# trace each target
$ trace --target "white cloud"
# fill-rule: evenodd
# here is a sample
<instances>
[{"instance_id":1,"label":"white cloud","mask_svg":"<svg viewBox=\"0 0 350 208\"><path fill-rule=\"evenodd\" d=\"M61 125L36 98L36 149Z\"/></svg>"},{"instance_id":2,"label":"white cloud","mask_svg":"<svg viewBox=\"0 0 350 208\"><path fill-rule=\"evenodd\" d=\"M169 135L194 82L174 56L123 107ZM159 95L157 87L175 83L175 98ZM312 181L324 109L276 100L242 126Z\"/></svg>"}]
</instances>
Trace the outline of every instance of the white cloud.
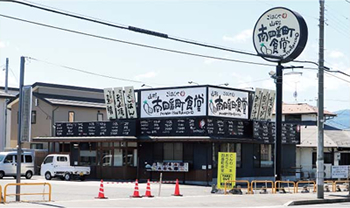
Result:
<instances>
[{"instance_id":1,"label":"white cloud","mask_svg":"<svg viewBox=\"0 0 350 208\"><path fill-rule=\"evenodd\" d=\"M0 42L0 48L4 48L5 47L5 43L1 41Z\"/></svg>"},{"instance_id":2,"label":"white cloud","mask_svg":"<svg viewBox=\"0 0 350 208\"><path fill-rule=\"evenodd\" d=\"M245 30L236 35L232 37L231 37L224 35L223 38L224 41L227 41L236 43L241 42L245 42L249 39L250 40L252 36L253 30L251 29L247 29L249 30Z\"/></svg>"},{"instance_id":3,"label":"white cloud","mask_svg":"<svg viewBox=\"0 0 350 208\"><path fill-rule=\"evenodd\" d=\"M327 53L329 57L334 58L339 58L344 57L344 54L340 51L334 50L330 50L332 51L328 51Z\"/></svg>"},{"instance_id":4,"label":"white cloud","mask_svg":"<svg viewBox=\"0 0 350 208\"><path fill-rule=\"evenodd\" d=\"M134 79L139 80L152 78L157 76L157 73L153 71L149 72L148 72L144 74L140 74L134 77Z\"/></svg>"}]
</instances>

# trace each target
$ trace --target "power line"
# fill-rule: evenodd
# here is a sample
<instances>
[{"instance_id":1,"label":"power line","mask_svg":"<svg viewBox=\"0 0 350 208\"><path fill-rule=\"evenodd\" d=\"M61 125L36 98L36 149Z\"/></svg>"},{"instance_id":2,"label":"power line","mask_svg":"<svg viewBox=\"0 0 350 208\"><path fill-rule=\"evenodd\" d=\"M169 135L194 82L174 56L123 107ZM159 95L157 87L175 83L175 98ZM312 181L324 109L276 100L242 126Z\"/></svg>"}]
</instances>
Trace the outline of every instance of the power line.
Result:
<instances>
[{"instance_id":1,"label":"power line","mask_svg":"<svg viewBox=\"0 0 350 208\"><path fill-rule=\"evenodd\" d=\"M243 63L256 65L274 67L276 66L272 64L267 64L240 60L224 58L193 53L176 50L158 47L142 44L131 42L125 41L118 39L102 36L96 35L75 30L68 29L51 25L35 22L18 18L6 15L0 14L0 17L2 17L10 19L24 22L32 24L50 28L59 30L72 33L88 36L100 39L112 41L131 45L148 48L164 51L180 54L212 59L214 59L224 61Z\"/></svg>"},{"instance_id":2,"label":"power line","mask_svg":"<svg viewBox=\"0 0 350 208\"><path fill-rule=\"evenodd\" d=\"M115 79L115 80L131 82L135 83L139 83L141 84L145 82L134 80L122 78L106 75L96 73L76 68L63 65L59 64L52 63L47 61L41 60L31 57L26 57L27 59L32 60L39 62L40 62L51 65L57 66L63 68L65 68L71 70L76 71L87 74L91 75L98 76L111 79ZM151 84L155 84L157 83L153 83ZM161 84L156 84L159 85Z\"/></svg>"},{"instance_id":3,"label":"power line","mask_svg":"<svg viewBox=\"0 0 350 208\"><path fill-rule=\"evenodd\" d=\"M31 60L44 63L46 64L53 65L58 67L65 68L70 70L77 71L83 73L89 74L90 75L99 76L101 77L113 79L123 81L138 83L142 83L144 84L145 82L134 80L117 77L95 73L80 69L72 67L54 63L46 61L31 57L25 57L29 60ZM241 83L239 84L243 84L250 83L259 82L263 81L270 80L270 78L266 79L254 80L253 81ZM151 84L161 85L163 84L155 83L148 83Z\"/></svg>"},{"instance_id":4,"label":"power line","mask_svg":"<svg viewBox=\"0 0 350 208\"><path fill-rule=\"evenodd\" d=\"M18 78L17 77L13 71L11 67L9 67L9 68L17 83L18 85L19 83Z\"/></svg>"},{"instance_id":5,"label":"power line","mask_svg":"<svg viewBox=\"0 0 350 208\"><path fill-rule=\"evenodd\" d=\"M332 76L339 79L348 83L350 83L350 81L347 80L334 75L329 72L325 71L328 75Z\"/></svg>"},{"instance_id":6,"label":"power line","mask_svg":"<svg viewBox=\"0 0 350 208\"><path fill-rule=\"evenodd\" d=\"M348 17L343 14L339 13L339 11L336 11L336 15L337 14L343 17L344 19L349 20L349 17ZM335 9L328 4L326 4L326 7L332 9L333 10L337 10ZM328 10L327 8L326 12Z\"/></svg>"},{"instance_id":7,"label":"power line","mask_svg":"<svg viewBox=\"0 0 350 208\"><path fill-rule=\"evenodd\" d=\"M131 26L118 25L114 23L109 23L104 21L98 20L95 18L90 18L79 15L73 14L71 12L67 12L59 11L55 9L51 9L46 6L40 6L30 3L13 0L0 0L0 1L11 2L20 4L38 9L70 17L91 22L103 25L120 29L123 29L135 32L167 39L185 43L204 47L221 50L227 51L240 54L254 56L276 58L276 60L280 59L280 57L271 55L261 54L257 54L250 52L245 52L241 50L237 50L224 47L220 46L210 45L205 43L201 43L197 41L185 39L184 38L172 37L168 34L154 31L137 27Z\"/></svg>"}]
</instances>

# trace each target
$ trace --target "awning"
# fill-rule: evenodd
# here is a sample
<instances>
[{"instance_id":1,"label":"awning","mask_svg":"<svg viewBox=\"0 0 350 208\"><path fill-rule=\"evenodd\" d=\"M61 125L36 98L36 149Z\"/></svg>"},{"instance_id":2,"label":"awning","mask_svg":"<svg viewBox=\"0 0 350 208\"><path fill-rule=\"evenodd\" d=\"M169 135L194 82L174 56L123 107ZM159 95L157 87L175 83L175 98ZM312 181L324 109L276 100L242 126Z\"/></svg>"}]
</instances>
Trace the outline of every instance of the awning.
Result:
<instances>
[{"instance_id":1,"label":"awning","mask_svg":"<svg viewBox=\"0 0 350 208\"><path fill-rule=\"evenodd\" d=\"M137 137L133 136L109 136L105 137L101 136L102 137L37 137L33 138L33 142L106 142L111 141L109 142L118 141L135 141Z\"/></svg>"},{"instance_id":2,"label":"awning","mask_svg":"<svg viewBox=\"0 0 350 208\"><path fill-rule=\"evenodd\" d=\"M248 143L246 142L253 143L260 143L259 141L249 138L230 138L211 136L140 136L139 138L138 136L138 141L147 142L163 141L182 142L191 142L195 141L202 142L237 142Z\"/></svg>"}]
</instances>

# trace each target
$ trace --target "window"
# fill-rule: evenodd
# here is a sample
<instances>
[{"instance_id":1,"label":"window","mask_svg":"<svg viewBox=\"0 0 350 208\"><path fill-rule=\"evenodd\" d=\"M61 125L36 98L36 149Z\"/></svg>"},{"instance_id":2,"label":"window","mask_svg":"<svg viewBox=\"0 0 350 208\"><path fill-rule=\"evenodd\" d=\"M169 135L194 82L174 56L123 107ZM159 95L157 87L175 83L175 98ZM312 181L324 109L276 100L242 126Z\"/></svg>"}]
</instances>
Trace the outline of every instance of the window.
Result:
<instances>
[{"instance_id":1,"label":"window","mask_svg":"<svg viewBox=\"0 0 350 208\"><path fill-rule=\"evenodd\" d=\"M31 113L31 124L36 124L36 112L34 109Z\"/></svg>"},{"instance_id":2,"label":"window","mask_svg":"<svg viewBox=\"0 0 350 208\"><path fill-rule=\"evenodd\" d=\"M68 157L60 156L58 158L57 156L57 161L60 162L67 162L68 161L67 158Z\"/></svg>"},{"instance_id":3,"label":"window","mask_svg":"<svg viewBox=\"0 0 350 208\"><path fill-rule=\"evenodd\" d=\"M164 143L163 150L163 154L164 156L163 161L182 161L183 159L183 144L181 143Z\"/></svg>"},{"instance_id":4,"label":"window","mask_svg":"<svg viewBox=\"0 0 350 208\"><path fill-rule=\"evenodd\" d=\"M53 161L53 157L51 156L49 157L47 157L44 162L44 164L52 163Z\"/></svg>"},{"instance_id":5,"label":"window","mask_svg":"<svg viewBox=\"0 0 350 208\"><path fill-rule=\"evenodd\" d=\"M255 144L254 147L253 160L254 158L254 167L259 168L259 167L264 168L269 167L273 167L274 161L273 155L274 151L273 149L273 145L265 144Z\"/></svg>"},{"instance_id":6,"label":"window","mask_svg":"<svg viewBox=\"0 0 350 208\"><path fill-rule=\"evenodd\" d=\"M73 111L69 111L68 114L68 122L74 122L75 120L75 112Z\"/></svg>"},{"instance_id":7,"label":"window","mask_svg":"<svg viewBox=\"0 0 350 208\"><path fill-rule=\"evenodd\" d=\"M327 164L325 163L329 164L333 164L333 160L332 153L331 153L327 152L329 153L324 153L324 163ZM315 168L316 168L317 154L318 153L314 152L312 154L312 167Z\"/></svg>"},{"instance_id":8,"label":"window","mask_svg":"<svg viewBox=\"0 0 350 208\"><path fill-rule=\"evenodd\" d=\"M97 117L97 121L103 121L103 113L100 113L98 110Z\"/></svg>"},{"instance_id":9,"label":"window","mask_svg":"<svg viewBox=\"0 0 350 208\"><path fill-rule=\"evenodd\" d=\"M112 150L103 150L102 153L103 157L102 158L102 166L111 166L112 164Z\"/></svg>"},{"instance_id":10,"label":"window","mask_svg":"<svg viewBox=\"0 0 350 208\"><path fill-rule=\"evenodd\" d=\"M31 149L43 149L43 144L41 143L31 143L30 146Z\"/></svg>"},{"instance_id":11,"label":"window","mask_svg":"<svg viewBox=\"0 0 350 208\"><path fill-rule=\"evenodd\" d=\"M0 155L0 162L2 162L5 157L4 155Z\"/></svg>"},{"instance_id":12,"label":"window","mask_svg":"<svg viewBox=\"0 0 350 208\"><path fill-rule=\"evenodd\" d=\"M222 143L218 146L220 146L219 152L235 152L236 154L236 167L241 167L241 144L239 143ZM216 155L217 157L217 152Z\"/></svg>"},{"instance_id":13,"label":"window","mask_svg":"<svg viewBox=\"0 0 350 208\"><path fill-rule=\"evenodd\" d=\"M299 114L295 115L291 114L289 115L285 115L285 121L299 121L303 120L301 119L301 115L300 114L298 115Z\"/></svg>"},{"instance_id":14,"label":"window","mask_svg":"<svg viewBox=\"0 0 350 208\"><path fill-rule=\"evenodd\" d=\"M32 163L33 161L32 156L30 155L25 155L25 163Z\"/></svg>"},{"instance_id":15,"label":"window","mask_svg":"<svg viewBox=\"0 0 350 208\"><path fill-rule=\"evenodd\" d=\"M122 166L123 164L123 153L122 149L118 148L119 149L114 149L114 161L113 166Z\"/></svg>"},{"instance_id":16,"label":"window","mask_svg":"<svg viewBox=\"0 0 350 208\"><path fill-rule=\"evenodd\" d=\"M260 163L261 167L273 167L273 152L272 145L262 144L260 147L261 154Z\"/></svg>"},{"instance_id":17,"label":"window","mask_svg":"<svg viewBox=\"0 0 350 208\"><path fill-rule=\"evenodd\" d=\"M13 155L7 155L4 161L4 163L10 163L14 162L13 159Z\"/></svg>"}]
</instances>

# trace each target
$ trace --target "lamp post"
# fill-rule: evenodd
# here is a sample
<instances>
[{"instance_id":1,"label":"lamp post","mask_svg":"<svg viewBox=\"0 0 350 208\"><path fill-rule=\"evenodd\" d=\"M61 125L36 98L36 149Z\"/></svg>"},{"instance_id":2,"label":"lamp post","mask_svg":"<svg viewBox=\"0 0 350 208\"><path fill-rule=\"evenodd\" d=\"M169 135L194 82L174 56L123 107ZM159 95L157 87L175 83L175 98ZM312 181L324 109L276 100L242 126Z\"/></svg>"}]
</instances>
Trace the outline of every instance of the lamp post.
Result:
<instances>
[{"instance_id":1,"label":"lamp post","mask_svg":"<svg viewBox=\"0 0 350 208\"><path fill-rule=\"evenodd\" d=\"M188 84L193 84L200 85L196 82L192 81L188 81Z\"/></svg>"},{"instance_id":2,"label":"lamp post","mask_svg":"<svg viewBox=\"0 0 350 208\"><path fill-rule=\"evenodd\" d=\"M141 88L143 87L147 87L154 88L152 86L144 84L143 85L142 83Z\"/></svg>"}]
</instances>

